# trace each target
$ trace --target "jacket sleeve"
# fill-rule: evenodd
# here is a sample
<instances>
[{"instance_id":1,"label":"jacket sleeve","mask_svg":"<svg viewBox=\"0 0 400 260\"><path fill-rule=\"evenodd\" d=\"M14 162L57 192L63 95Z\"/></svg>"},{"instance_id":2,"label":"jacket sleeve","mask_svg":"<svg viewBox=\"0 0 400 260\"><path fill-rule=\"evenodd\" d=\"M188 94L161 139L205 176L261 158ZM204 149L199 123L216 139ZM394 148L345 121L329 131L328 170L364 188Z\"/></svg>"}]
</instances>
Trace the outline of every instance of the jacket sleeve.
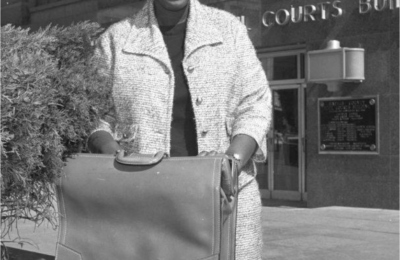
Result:
<instances>
[{"instance_id":1,"label":"jacket sleeve","mask_svg":"<svg viewBox=\"0 0 400 260\"><path fill-rule=\"evenodd\" d=\"M100 36L96 42L96 45L94 57L94 61L97 68L98 74L104 81L104 83L101 87L105 88L106 95L104 100L96 110L97 112L97 119L96 126L90 134L88 140L95 132L102 131L108 132L117 143L127 151L130 151L138 130L137 125L128 124L124 123L119 120L113 93L113 89L115 84L114 73L115 56L117 51L117 43L114 39L115 34L119 33L115 27L112 31L108 30Z\"/></svg>"},{"instance_id":2,"label":"jacket sleeve","mask_svg":"<svg viewBox=\"0 0 400 260\"><path fill-rule=\"evenodd\" d=\"M95 48L94 59L94 64L97 69L98 77L102 78L104 84L100 87L105 87L105 92L107 92L106 99L103 104L108 104L103 107L100 103L99 107L95 108L97 121L95 129L92 130L91 135L95 132L100 131L104 131L108 132L114 137L114 129L116 120L116 116L113 98L112 95L112 81L113 83L112 74L112 54L111 41L106 32L97 39Z\"/></svg>"},{"instance_id":3,"label":"jacket sleeve","mask_svg":"<svg viewBox=\"0 0 400 260\"><path fill-rule=\"evenodd\" d=\"M252 43L247 33L247 28L239 22L237 24L238 29L236 33L236 42L235 42L237 53L237 67L238 75L236 85L239 89L240 96L239 103L235 111L235 117L232 128L232 136L240 134L245 134L252 137L258 143L258 148L252 159L258 162L266 161L267 151L267 147L266 140L272 117L272 102L271 93L265 73L257 56Z\"/></svg>"}]
</instances>

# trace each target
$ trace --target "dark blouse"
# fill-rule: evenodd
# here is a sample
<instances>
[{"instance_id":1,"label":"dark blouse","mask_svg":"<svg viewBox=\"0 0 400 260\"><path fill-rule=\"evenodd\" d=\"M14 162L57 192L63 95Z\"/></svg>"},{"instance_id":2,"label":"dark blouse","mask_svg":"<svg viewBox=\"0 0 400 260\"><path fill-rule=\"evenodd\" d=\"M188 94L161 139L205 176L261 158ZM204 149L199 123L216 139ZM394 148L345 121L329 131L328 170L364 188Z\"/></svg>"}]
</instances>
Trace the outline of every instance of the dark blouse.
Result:
<instances>
[{"instance_id":1,"label":"dark blouse","mask_svg":"<svg viewBox=\"0 0 400 260\"><path fill-rule=\"evenodd\" d=\"M170 156L194 156L198 154L197 140L194 116L190 93L185 75L183 69L182 62L184 55L184 43L186 31L186 18L184 21L174 25L160 25L160 29L162 33L168 51L172 66L175 78L175 86L174 93L173 110L171 128L171 147ZM181 17L186 13L178 12L168 12L169 18L174 19L173 15L178 15ZM161 12L165 16L165 10ZM160 15L159 11L156 15Z\"/></svg>"}]
</instances>

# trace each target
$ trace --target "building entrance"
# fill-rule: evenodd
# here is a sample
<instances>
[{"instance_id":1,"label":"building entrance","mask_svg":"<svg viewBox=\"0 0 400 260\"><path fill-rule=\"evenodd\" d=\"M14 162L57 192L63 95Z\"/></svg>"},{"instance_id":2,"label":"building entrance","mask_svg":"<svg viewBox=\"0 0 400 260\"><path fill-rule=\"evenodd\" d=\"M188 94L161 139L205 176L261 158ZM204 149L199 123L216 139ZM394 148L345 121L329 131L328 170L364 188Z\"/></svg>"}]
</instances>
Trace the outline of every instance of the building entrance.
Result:
<instances>
[{"instance_id":1,"label":"building entrance","mask_svg":"<svg viewBox=\"0 0 400 260\"><path fill-rule=\"evenodd\" d=\"M306 201L306 187L305 182L306 176L305 153L305 88L302 64L302 52L295 53L278 53L264 54L259 56L269 79L271 85L273 100L273 118L271 127L267 137L268 138L267 147L268 153L267 158L267 162L257 165L258 174L257 178L260 186L260 190L263 198L267 198L302 201ZM287 77L281 75L286 72Z\"/></svg>"}]
</instances>

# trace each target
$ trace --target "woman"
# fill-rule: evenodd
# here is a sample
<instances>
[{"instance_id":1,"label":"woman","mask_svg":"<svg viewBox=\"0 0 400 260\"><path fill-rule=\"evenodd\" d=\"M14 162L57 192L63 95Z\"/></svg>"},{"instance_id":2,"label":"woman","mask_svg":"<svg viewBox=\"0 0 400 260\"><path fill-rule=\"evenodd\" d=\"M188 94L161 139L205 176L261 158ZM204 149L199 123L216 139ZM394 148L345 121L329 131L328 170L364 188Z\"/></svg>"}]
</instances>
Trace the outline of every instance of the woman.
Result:
<instances>
[{"instance_id":1,"label":"woman","mask_svg":"<svg viewBox=\"0 0 400 260\"><path fill-rule=\"evenodd\" d=\"M260 197L255 177L254 161L262 161L266 159L266 135L271 119L271 96L266 78L247 33L247 29L233 16L226 12L200 4L196 0L148 0L143 9L131 17L111 26L98 40L97 56L102 70L109 80L115 109L102 115L98 126L89 137L88 144L92 152L113 154L121 148L131 152L147 154L163 151L172 156L190 156L223 153L233 156L240 161L239 189L236 250L236 260L254 260L261 259L261 208Z\"/></svg>"}]
</instances>

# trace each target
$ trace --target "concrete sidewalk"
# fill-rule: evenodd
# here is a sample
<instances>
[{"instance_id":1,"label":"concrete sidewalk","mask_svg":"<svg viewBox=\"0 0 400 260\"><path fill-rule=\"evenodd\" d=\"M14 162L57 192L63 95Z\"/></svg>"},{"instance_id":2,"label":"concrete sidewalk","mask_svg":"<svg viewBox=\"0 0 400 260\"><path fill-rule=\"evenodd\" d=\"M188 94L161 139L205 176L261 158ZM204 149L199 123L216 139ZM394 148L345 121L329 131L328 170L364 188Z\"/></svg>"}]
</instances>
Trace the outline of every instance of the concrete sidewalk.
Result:
<instances>
[{"instance_id":1,"label":"concrete sidewalk","mask_svg":"<svg viewBox=\"0 0 400 260\"><path fill-rule=\"evenodd\" d=\"M311 209L294 206L284 206L268 203L271 205L263 207L263 239L264 243L263 254L263 260L395 260L399 260L399 211L391 210L339 207L328 207ZM49 226L43 225L34 231L32 224L28 223L19 223L19 234L29 241L34 241L39 249L27 244L22 249L44 254L35 258L28 258L22 252L13 250L13 254L20 254L15 260L26 259L33 260L44 259L48 260L54 259L55 245L57 238L57 231L53 230ZM7 243L6 245L12 248L18 248L18 245Z\"/></svg>"},{"instance_id":2,"label":"concrete sidewalk","mask_svg":"<svg viewBox=\"0 0 400 260\"><path fill-rule=\"evenodd\" d=\"M370 260L399 260L399 211L393 210L370 209L341 207L328 207L311 209L305 208L281 207L263 207L263 238L264 244L263 259L268 260Z\"/></svg>"}]
</instances>

